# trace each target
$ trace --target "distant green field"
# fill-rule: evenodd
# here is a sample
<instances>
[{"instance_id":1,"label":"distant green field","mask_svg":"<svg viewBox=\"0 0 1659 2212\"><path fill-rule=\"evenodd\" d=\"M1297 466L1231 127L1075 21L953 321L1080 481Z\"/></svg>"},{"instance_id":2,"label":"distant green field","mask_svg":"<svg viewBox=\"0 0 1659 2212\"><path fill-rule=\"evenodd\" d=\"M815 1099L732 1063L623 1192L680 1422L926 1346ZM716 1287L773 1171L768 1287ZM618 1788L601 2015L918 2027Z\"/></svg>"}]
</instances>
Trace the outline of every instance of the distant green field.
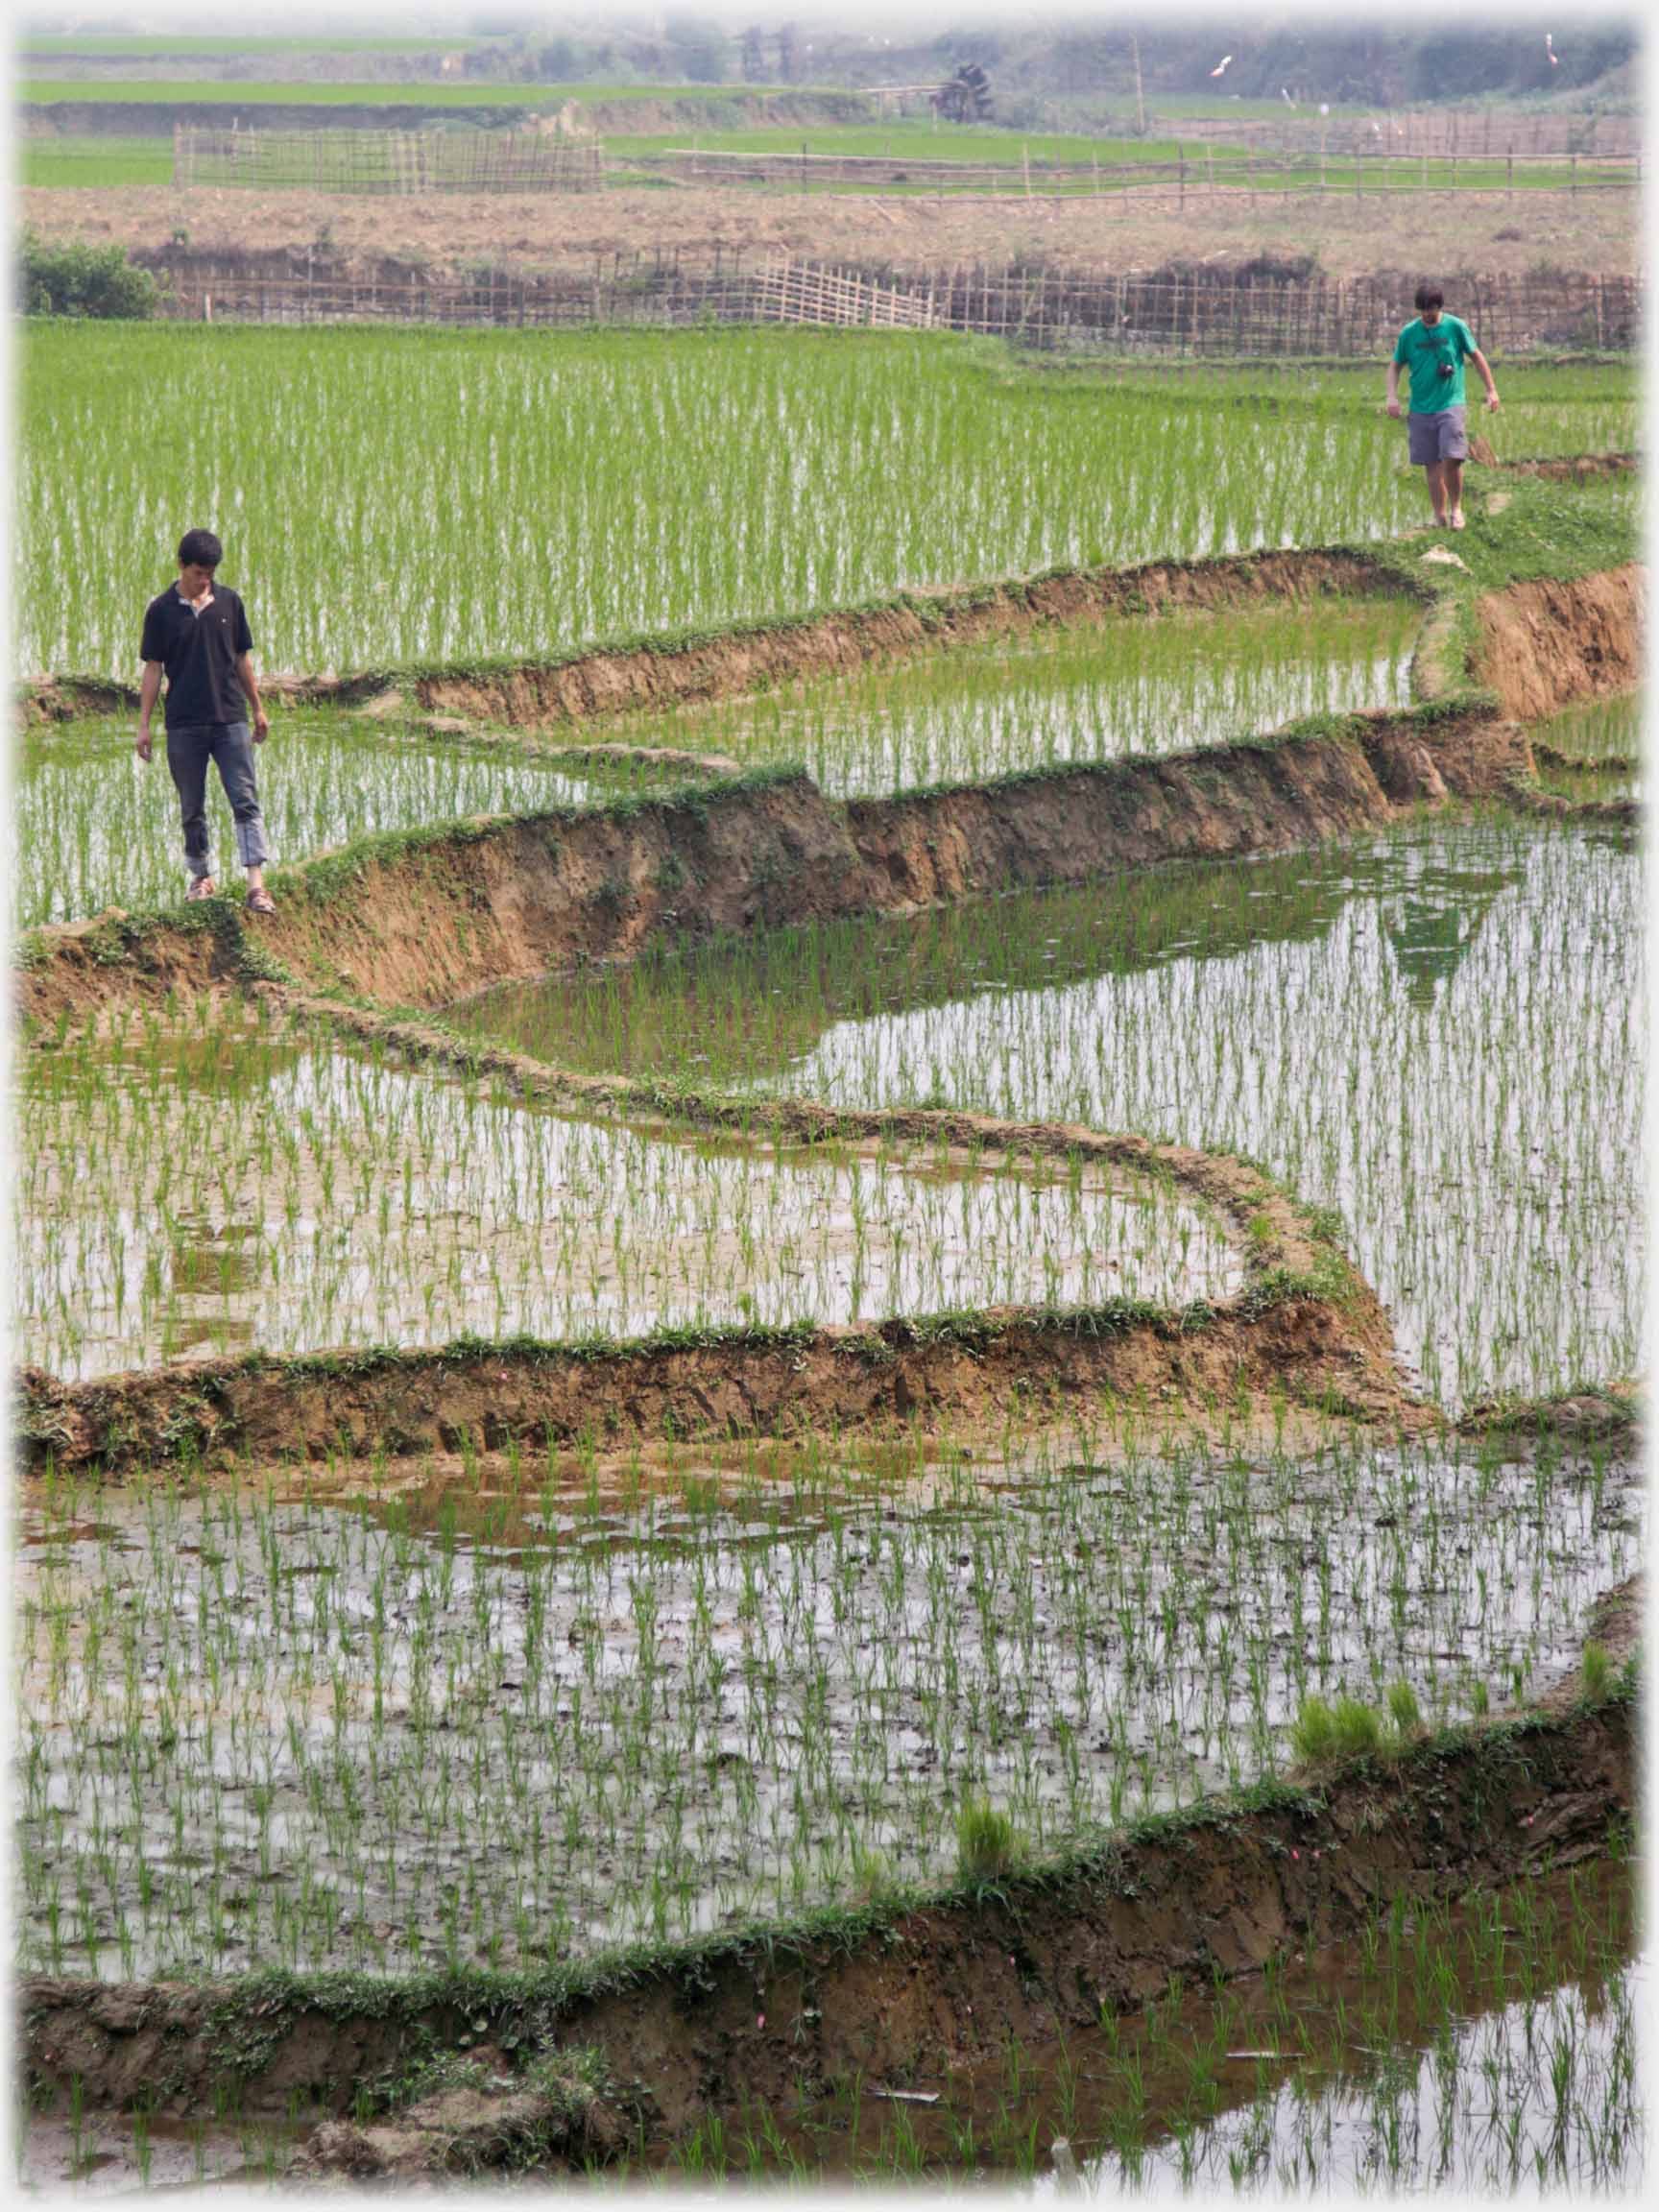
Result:
<instances>
[{"instance_id":1,"label":"distant green field","mask_svg":"<svg viewBox=\"0 0 1659 2212\"><path fill-rule=\"evenodd\" d=\"M23 139L20 144L19 179L24 187L113 189L171 182L173 156L171 141L163 135L142 136L75 136Z\"/></svg>"},{"instance_id":2,"label":"distant green field","mask_svg":"<svg viewBox=\"0 0 1659 2212\"><path fill-rule=\"evenodd\" d=\"M799 156L804 147L812 155L973 161L1019 167L1027 153L1032 161L1102 162L1175 160L1184 150L1190 158L1202 157L1202 145L1195 141L1105 137L1068 133L1025 134L993 127L943 125L936 130L927 123L907 120L886 124L816 128L760 128L696 134L697 150L707 152ZM692 140L684 127L669 133L606 133L606 152L621 157L688 149Z\"/></svg>"},{"instance_id":3,"label":"distant green field","mask_svg":"<svg viewBox=\"0 0 1659 2212\"><path fill-rule=\"evenodd\" d=\"M1006 168L1016 188L1023 161L1098 167L1103 173L1187 160L1189 188L1201 192L1209 183L1263 190L1306 190L1322 182L1329 188L1411 192L1422 189L1503 189L1510 180L1503 158L1434 157L1299 154L1291 156L1190 139L1031 135L984 128L940 128L910 122L887 126L777 129L641 134L606 132L604 150L612 161L694 150L709 155L870 157L928 162L952 160ZM1519 165L1512 180L1518 189L1561 189L1575 181L1580 188L1632 181L1629 165L1580 158L1575 171L1567 160ZM818 190L905 189L882 180L854 185L827 177L814 180ZM1068 188L1087 193L1094 186L1087 174ZM922 178L915 190L939 190L936 179Z\"/></svg>"},{"instance_id":4,"label":"distant green field","mask_svg":"<svg viewBox=\"0 0 1659 2212\"><path fill-rule=\"evenodd\" d=\"M469 51L488 45L487 41L465 36L445 37L404 36L228 36L209 34L151 35L83 32L68 34L32 33L25 27L18 36L22 52L69 58L99 56L243 55L268 53L299 53Z\"/></svg>"},{"instance_id":5,"label":"distant green field","mask_svg":"<svg viewBox=\"0 0 1659 2212\"><path fill-rule=\"evenodd\" d=\"M244 108L263 104L484 107L558 105L569 100L726 100L741 96L797 96L811 87L777 88L709 84L490 84L273 81L252 82L123 80L84 81L35 77L22 81L19 95L30 104L71 102L174 104L214 103Z\"/></svg>"}]
</instances>

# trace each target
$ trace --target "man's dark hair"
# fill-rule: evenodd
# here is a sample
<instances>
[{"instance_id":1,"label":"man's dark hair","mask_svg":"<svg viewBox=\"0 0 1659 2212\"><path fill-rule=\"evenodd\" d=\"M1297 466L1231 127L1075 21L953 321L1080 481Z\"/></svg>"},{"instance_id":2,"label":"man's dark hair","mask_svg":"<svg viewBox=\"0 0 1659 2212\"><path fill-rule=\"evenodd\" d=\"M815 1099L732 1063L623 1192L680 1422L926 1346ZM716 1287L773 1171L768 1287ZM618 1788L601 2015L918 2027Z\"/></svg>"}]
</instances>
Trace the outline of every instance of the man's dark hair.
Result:
<instances>
[{"instance_id":1,"label":"man's dark hair","mask_svg":"<svg viewBox=\"0 0 1659 2212\"><path fill-rule=\"evenodd\" d=\"M1440 286L1429 281L1423 281L1417 288L1415 295L1415 305L1420 312L1444 307L1444 292Z\"/></svg>"},{"instance_id":2,"label":"man's dark hair","mask_svg":"<svg viewBox=\"0 0 1659 2212\"><path fill-rule=\"evenodd\" d=\"M216 568L223 557L222 542L210 530L197 528L187 531L180 541L177 557L180 565L195 565L209 569Z\"/></svg>"}]
</instances>

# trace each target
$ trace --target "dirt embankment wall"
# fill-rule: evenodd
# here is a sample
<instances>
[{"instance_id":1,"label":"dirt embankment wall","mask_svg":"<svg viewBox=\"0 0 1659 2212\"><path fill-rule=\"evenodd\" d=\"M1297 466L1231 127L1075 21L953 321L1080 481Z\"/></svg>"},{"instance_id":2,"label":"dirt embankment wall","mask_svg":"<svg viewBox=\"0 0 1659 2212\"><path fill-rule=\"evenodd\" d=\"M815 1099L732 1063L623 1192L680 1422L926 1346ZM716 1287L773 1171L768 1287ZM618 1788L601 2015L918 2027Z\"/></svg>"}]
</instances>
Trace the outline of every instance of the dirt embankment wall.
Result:
<instances>
[{"instance_id":1,"label":"dirt embankment wall","mask_svg":"<svg viewBox=\"0 0 1659 2212\"><path fill-rule=\"evenodd\" d=\"M75 1980L25 1979L17 2003L21 2051L33 2089L63 2103L76 2080L88 2108L127 2105L146 2095L164 2111L205 2110L214 2098L252 2113L346 2108L357 2082L405 2072L416 2055L464 2046L487 2064L556 2046L596 2047L613 2082L632 2085L649 2129L673 2137L704 2118L861 2076L868 2083L994 2057L1006 2034L1031 2045L1142 2005L1179 1973L1191 1984L1252 1973L1278 1954L1350 1939L1384 1900L1450 1896L1509 1881L1547 1861L1559 1867L1598 1855L1634 1809L1635 1715L1624 1699L1443 1739L1404 1757L1347 1769L1318 1791L1283 1791L1130 1831L1074 1861L904 1910L876 1908L820 1930L783 1928L640 1955L539 1985L480 1976L365 1987L346 1976L306 1984L107 1986Z\"/></svg>"},{"instance_id":2,"label":"dirt embankment wall","mask_svg":"<svg viewBox=\"0 0 1659 2212\"><path fill-rule=\"evenodd\" d=\"M708 786L630 809L509 819L421 840L390 839L295 870L283 885L278 912L246 939L313 990L370 998L389 1006L433 1008L507 979L535 977L580 962L629 960L650 944L875 912L902 912L936 901L1090 879L1174 859L1246 856L1360 834L1406 809L1498 793L1531 765L1525 733L1478 710L1456 717L1364 715L1307 735L1005 780L994 784L837 805L805 778ZM25 1012L43 1022L116 998L141 999L233 973L248 922L229 908L204 922L166 917L136 929L109 920L39 931L19 985Z\"/></svg>"},{"instance_id":3,"label":"dirt embankment wall","mask_svg":"<svg viewBox=\"0 0 1659 2212\"><path fill-rule=\"evenodd\" d=\"M1330 594L1403 594L1400 572L1355 553L1282 551L1123 568L1069 571L966 590L916 592L889 605L837 612L790 621L740 625L686 642L671 637L582 651L554 661L524 661L494 669L377 670L339 678L268 675L266 689L298 704L351 707L397 685L425 710L538 729L719 698L739 698L784 681L824 676L1045 627L1081 624L1128 612L1159 613L1280 602L1297 605ZM137 687L100 680L66 678L29 685L21 703L26 719L48 721L136 705Z\"/></svg>"},{"instance_id":4,"label":"dirt embankment wall","mask_svg":"<svg viewBox=\"0 0 1659 2212\"><path fill-rule=\"evenodd\" d=\"M512 1345L301 1360L191 1361L70 1385L31 1370L20 1378L18 1416L26 1464L97 1470L109 1476L172 1465L272 1464L347 1455L658 1441L667 1433L709 1437L864 1432L897 1425L962 1431L1020 1403L1029 1414L1108 1400L1210 1407L1274 1393L1409 1419L1387 1327L1370 1291L1357 1283L1347 1299L1301 1298L1253 1310L1244 1299L1200 1321L1109 1312L1070 1319L995 1310L937 1332L900 1321L745 1338L735 1332L699 1343L592 1349Z\"/></svg>"},{"instance_id":5,"label":"dirt embankment wall","mask_svg":"<svg viewBox=\"0 0 1659 2212\"><path fill-rule=\"evenodd\" d=\"M1575 702L1633 688L1642 679L1641 640L1645 602L1645 569L1635 563L1618 569L1570 580L1544 578L1520 583L1479 603L1479 677L1498 692L1505 712L1523 720L1541 719Z\"/></svg>"}]
</instances>

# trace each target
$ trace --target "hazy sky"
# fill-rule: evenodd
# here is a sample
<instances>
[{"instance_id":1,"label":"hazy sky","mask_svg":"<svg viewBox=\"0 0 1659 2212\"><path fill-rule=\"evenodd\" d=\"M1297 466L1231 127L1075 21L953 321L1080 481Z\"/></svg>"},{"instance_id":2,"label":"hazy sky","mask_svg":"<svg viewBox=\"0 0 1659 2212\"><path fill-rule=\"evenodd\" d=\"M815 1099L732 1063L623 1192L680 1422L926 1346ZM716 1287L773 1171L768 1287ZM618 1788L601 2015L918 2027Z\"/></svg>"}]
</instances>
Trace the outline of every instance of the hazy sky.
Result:
<instances>
[{"instance_id":1,"label":"hazy sky","mask_svg":"<svg viewBox=\"0 0 1659 2212\"><path fill-rule=\"evenodd\" d=\"M452 6L395 6L392 0L357 0L355 5L328 7L303 0L283 8L225 1L203 15L119 6L32 11L37 20L177 34L193 27L206 32L411 31L426 35L462 34L478 15L548 27L607 20L642 27L661 24L665 15L680 14L716 21L732 30L793 20L805 33L816 27L871 33L902 40L970 23L1022 26L1085 21L1107 32L1115 22L1141 28L1176 19L1213 23L1224 40L1239 41L1288 19L1354 27L1355 12L1324 0L1288 0L1264 8L1230 8L1211 0L1165 0L1131 8L1102 7L1097 0L1049 0L1044 5L998 5L983 0L848 0L846 6L805 0L678 0L668 6L533 5L527 0L458 0ZM1585 17L1547 4L1505 6L1495 0L1392 0L1370 12L1380 31L1413 20L1452 27L1509 29L1522 36L1552 30L1559 49L1565 46L1583 21L1609 23L1639 17L1637 9L1597 9Z\"/></svg>"}]
</instances>

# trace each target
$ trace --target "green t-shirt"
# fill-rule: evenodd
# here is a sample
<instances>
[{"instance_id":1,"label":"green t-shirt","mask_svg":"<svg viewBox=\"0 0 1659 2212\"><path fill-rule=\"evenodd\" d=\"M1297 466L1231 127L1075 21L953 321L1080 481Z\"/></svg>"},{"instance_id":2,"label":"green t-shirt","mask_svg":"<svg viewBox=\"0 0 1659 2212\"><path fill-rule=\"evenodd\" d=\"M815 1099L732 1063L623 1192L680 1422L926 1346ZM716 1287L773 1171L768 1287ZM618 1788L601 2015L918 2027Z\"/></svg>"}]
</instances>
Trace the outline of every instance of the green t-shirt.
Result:
<instances>
[{"instance_id":1,"label":"green t-shirt","mask_svg":"<svg viewBox=\"0 0 1659 2212\"><path fill-rule=\"evenodd\" d=\"M1398 337L1393 358L1396 365L1408 367L1410 391L1409 407L1412 413L1434 413L1465 404L1463 360L1477 349L1469 328L1461 320L1443 311L1431 329L1419 318L1405 326Z\"/></svg>"}]
</instances>

